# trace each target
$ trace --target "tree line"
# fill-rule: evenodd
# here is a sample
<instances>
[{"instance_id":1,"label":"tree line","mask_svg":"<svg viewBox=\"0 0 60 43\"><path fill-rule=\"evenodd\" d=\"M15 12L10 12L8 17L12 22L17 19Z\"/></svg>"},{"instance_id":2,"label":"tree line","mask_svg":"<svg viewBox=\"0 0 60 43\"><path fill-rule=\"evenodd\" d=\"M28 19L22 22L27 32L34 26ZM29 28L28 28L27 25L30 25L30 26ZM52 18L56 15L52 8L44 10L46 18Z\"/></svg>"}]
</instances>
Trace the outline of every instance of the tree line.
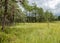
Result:
<instances>
[{"instance_id":1,"label":"tree line","mask_svg":"<svg viewBox=\"0 0 60 43\"><path fill-rule=\"evenodd\" d=\"M13 22L17 23L15 22L21 22L19 23L24 22L24 23L27 22L33 22L31 23L35 22L33 23L38 22L45 22L49 21L49 22L57 20L57 17L50 11L48 10L44 11L44 9L40 7L41 8L37 7L38 6L34 3L33 2L33 6L31 6L28 4L28 0L17 0L19 1L15 0L0 0L0 23L2 27L1 29L4 30L5 26L5 25L9 25L15 23ZM20 2L20 5L26 10L23 11L21 10L17 3ZM59 21L60 19L60 17L58 17Z\"/></svg>"},{"instance_id":2,"label":"tree line","mask_svg":"<svg viewBox=\"0 0 60 43\"><path fill-rule=\"evenodd\" d=\"M56 16L52 13L54 12L48 10L44 11L44 9L40 7L41 8L37 7L38 6L34 3L31 3L34 5L32 6L29 5L27 0L25 0L23 4L22 5L25 9L25 11L23 12L25 16L24 15L22 20L20 16L20 20L18 17L17 20L18 18L17 22L45 22L49 21L49 22L57 20ZM23 15L23 14L22 13L22 15Z\"/></svg>"}]
</instances>

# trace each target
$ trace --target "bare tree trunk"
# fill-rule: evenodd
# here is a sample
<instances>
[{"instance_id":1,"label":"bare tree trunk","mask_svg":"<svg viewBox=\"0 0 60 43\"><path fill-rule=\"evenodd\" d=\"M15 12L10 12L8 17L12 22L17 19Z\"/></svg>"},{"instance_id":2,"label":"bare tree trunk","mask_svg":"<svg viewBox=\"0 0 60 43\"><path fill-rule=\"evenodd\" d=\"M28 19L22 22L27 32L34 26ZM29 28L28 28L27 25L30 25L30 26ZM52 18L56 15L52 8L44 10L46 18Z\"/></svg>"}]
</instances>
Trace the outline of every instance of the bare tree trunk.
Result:
<instances>
[{"instance_id":1,"label":"bare tree trunk","mask_svg":"<svg viewBox=\"0 0 60 43\"><path fill-rule=\"evenodd\" d=\"M6 22L6 19L8 7L8 0L5 0L5 3L4 14L2 18L2 26L1 30L4 31L5 26Z\"/></svg>"}]
</instances>

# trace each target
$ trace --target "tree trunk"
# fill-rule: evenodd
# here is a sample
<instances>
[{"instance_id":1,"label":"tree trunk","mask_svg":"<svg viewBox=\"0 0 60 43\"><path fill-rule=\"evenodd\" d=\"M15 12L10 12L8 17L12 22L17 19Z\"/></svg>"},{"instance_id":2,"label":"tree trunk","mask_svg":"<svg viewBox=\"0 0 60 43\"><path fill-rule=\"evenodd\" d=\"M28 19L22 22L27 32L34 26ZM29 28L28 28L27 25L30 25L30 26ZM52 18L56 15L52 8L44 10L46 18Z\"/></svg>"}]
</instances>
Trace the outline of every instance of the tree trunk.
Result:
<instances>
[{"instance_id":1,"label":"tree trunk","mask_svg":"<svg viewBox=\"0 0 60 43\"><path fill-rule=\"evenodd\" d=\"M13 4L12 6L11 13L11 23L15 22L14 21L14 13L15 9Z\"/></svg>"},{"instance_id":2,"label":"tree trunk","mask_svg":"<svg viewBox=\"0 0 60 43\"><path fill-rule=\"evenodd\" d=\"M36 18L36 12L35 15L35 23L37 21Z\"/></svg>"},{"instance_id":3,"label":"tree trunk","mask_svg":"<svg viewBox=\"0 0 60 43\"><path fill-rule=\"evenodd\" d=\"M0 0L0 8L2 8L2 0Z\"/></svg>"},{"instance_id":4,"label":"tree trunk","mask_svg":"<svg viewBox=\"0 0 60 43\"><path fill-rule=\"evenodd\" d=\"M2 0L0 0L0 12L2 16ZM2 24L2 23L1 22L1 24Z\"/></svg>"},{"instance_id":5,"label":"tree trunk","mask_svg":"<svg viewBox=\"0 0 60 43\"><path fill-rule=\"evenodd\" d=\"M4 7L5 5L4 10L4 14L2 18L2 26L1 30L4 31L5 26L6 22L6 19L8 7L8 0L5 0L5 4Z\"/></svg>"}]
</instances>

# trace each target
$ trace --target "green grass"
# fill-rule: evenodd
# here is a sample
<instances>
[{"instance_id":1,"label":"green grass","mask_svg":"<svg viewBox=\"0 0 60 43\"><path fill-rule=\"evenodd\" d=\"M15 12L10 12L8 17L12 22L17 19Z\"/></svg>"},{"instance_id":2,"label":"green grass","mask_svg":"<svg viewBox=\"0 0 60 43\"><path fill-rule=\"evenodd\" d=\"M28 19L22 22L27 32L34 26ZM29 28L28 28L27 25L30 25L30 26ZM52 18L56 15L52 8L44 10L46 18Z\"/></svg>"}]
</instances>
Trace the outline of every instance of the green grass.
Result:
<instances>
[{"instance_id":1,"label":"green grass","mask_svg":"<svg viewBox=\"0 0 60 43\"><path fill-rule=\"evenodd\" d=\"M1 29L0 32L0 43L60 43L60 22L56 23L58 22L54 23L49 23L49 27L50 28L47 27L48 25L47 23L20 23L13 26L7 27L6 27L4 32L1 32Z\"/></svg>"}]
</instances>

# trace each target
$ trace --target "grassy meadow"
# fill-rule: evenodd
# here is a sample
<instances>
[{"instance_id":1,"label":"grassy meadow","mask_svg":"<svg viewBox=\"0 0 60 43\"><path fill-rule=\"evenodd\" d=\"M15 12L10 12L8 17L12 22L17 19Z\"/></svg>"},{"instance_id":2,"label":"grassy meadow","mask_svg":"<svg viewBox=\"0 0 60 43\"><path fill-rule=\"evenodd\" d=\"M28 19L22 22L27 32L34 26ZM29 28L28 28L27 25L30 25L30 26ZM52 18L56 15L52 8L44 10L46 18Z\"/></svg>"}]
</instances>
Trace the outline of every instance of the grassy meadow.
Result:
<instances>
[{"instance_id":1,"label":"grassy meadow","mask_svg":"<svg viewBox=\"0 0 60 43\"><path fill-rule=\"evenodd\" d=\"M8 27L6 27L4 32L1 32L1 30L0 30L0 43L60 43L60 22L55 22L55 23L49 23L49 25L48 25L48 23L17 23L16 25ZM48 27L49 26L49 27Z\"/></svg>"}]
</instances>

